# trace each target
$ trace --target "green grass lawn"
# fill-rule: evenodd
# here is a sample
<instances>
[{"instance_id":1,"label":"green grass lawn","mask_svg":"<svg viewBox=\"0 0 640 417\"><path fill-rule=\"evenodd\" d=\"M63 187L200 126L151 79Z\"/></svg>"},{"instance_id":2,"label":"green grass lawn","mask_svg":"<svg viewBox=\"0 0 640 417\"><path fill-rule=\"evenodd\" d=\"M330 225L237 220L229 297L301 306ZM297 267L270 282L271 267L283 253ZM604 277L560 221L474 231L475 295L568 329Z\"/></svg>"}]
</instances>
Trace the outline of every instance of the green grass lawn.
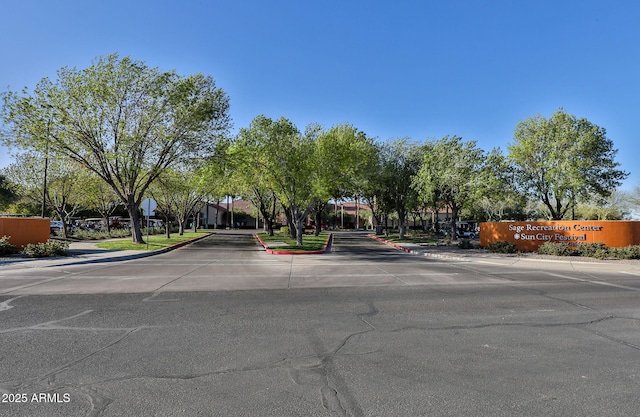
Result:
<instances>
[{"instance_id":1,"label":"green grass lawn","mask_svg":"<svg viewBox=\"0 0 640 417\"><path fill-rule=\"evenodd\" d=\"M171 234L170 239L167 239L165 235L151 235L148 239L148 249L146 244L132 244L131 237L120 240L109 241L100 243L96 245L99 248L111 250L157 250L188 240L205 235L211 232L186 232L181 236L177 234ZM146 243L147 238L146 235L142 237Z\"/></svg>"},{"instance_id":2,"label":"green grass lawn","mask_svg":"<svg viewBox=\"0 0 640 417\"><path fill-rule=\"evenodd\" d=\"M311 234L305 234L303 237L303 246L297 246L295 239L290 239L288 235L283 235L279 233L274 233L274 236L269 236L265 233L259 233L260 238L268 245L268 242L282 242L287 244L287 246L272 247L271 249L276 250L298 252L315 251L322 250L329 236L328 232L323 232L318 236Z\"/></svg>"}]
</instances>

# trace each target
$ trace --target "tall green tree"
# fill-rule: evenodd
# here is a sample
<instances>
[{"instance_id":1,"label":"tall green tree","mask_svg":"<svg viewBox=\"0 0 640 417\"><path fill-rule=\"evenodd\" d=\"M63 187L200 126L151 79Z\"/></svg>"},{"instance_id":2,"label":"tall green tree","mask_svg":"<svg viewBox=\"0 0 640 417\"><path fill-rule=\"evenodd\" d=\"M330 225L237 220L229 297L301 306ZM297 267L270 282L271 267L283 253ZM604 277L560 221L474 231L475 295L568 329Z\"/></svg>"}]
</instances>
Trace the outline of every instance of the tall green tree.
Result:
<instances>
[{"instance_id":1,"label":"tall green tree","mask_svg":"<svg viewBox=\"0 0 640 417\"><path fill-rule=\"evenodd\" d=\"M474 206L473 211L478 212L478 219L483 219L489 221L499 221L507 219L524 220L524 209L527 203L526 196L518 191L518 187L515 185L514 168L499 148L495 148L486 154L482 170L480 174L481 179L476 190L476 200Z\"/></svg>"},{"instance_id":2,"label":"tall green tree","mask_svg":"<svg viewBox=\"0 0 640 417\"><path fill-rule=\"evenodd\" d=\"M319 132L314 125L303 134L298 131L292 123L281 118L276 124L272 138L276 139L270 146L272 156L268 160L268 170L273 176L274 191L285 209L289 212L292 225L295 230L297 245L302 247L305 222L311 210L312 205L317 196L314 189L315 171L316 167L312 156L314 152L315 142Z\"/></svg>"},{"instance_id":3,"label":"tall green tree","mask_svg":"<svg viewBox=\"0 0 640 417\"><path fill-rule=\"evenodd\" d=\"M99 58L89 67L83 70L65 67L58 71L55 83L46 78L39 82L31 94L25 89L21 93L11 92L4 94L3 117L11 132L3 139L10 144L52 149L76 161L108 183L125 206L131 219L133 243L143 243L140 221L139 206L150 184L166 169L181 159L200 158L210 154L217 138L226 134L230 125L228 97L222 89L217 88L212 77L200 74L181 76L174 71L163 71L127 57L121 58L116 54Z\"/></svg>"},{"instance_id":4,"label":"tall green tree","mask_svg":"<svg viewBox=\"0 0 640 417\"><path fill-rule=\"evenodd\" d=\"M567 113L560 109L547 119L539 115L522 121L516 126L513 144L509 145L509 158L516 168L516 178L523 191L542 202L548 210L550 219L561 220L579 203L587 201L594 196L605 199L629 174L618 169L619 165L615 159L617 152L612 141L607 138L605 129L588 121Z\"/></svg>"},{"instance_id":5,"label":"tall green tree","mask_svg":"<svg viewBox=\"0 0 640 417\"><path fill-rule=\"evenodd\" d=\"M0 210L6 210L8 206L17 201L19 197L15 189L15 185L10 182L4 175L0 174Z\"/></svg>"},{"instance_id":6,"label":"tall green tree","mask_svg":"<svg viewBox=\"0 0 640 417\"><path fill-rule=\"evenodd\" d=\"M170 171L165 171L162 175L155 180L149 187L148 192L150 195L157 203L156 215L162 217L164 221L165 233L165 238L170 239L171 235L171 224L172 220L175 216L173 202L175 189L173 184L174 176L171 175Z\"/></svg>"},{"instance_id":7,"label":"tall green tree","mask_svg":"<svg viewBox=\"0 0 640 417\"><path fill-rule=\"evenodd\" d=\"M43 180L44 162L35 152L31 151L15 155L15 162L9 165L4 171L8 178L19 187L20 193L26 201L35 205L41 204L44 196L47 212L52 211L63 223L63 231L64 237L68 237L68 227L72 217L82 208L85 201L86 193L85 187L88 174L74 161L59 155L52 154L48 164L48 177L46 189L43 189Z\"/></svg>"},{"instance_id":8,"label":"tall green tree","mask_svg":"<svg viewBox=\"0 0 640 417\"><path fill-rule=\"evenodd\" d=\"M375 142L374 147L375 150L372 155L366 171L366 179L361 188L361 195L370 208L377 226L376 233L381 233L384 226L387 222L388 217L393 210L394 203L391 198L387 198L387 188L389 183L384 169L385 151L386 145ZM386 230L387 235L389 230Z\"/></svg>"},{"instance_id":9,"label":"tall green tree","mask_svg":"<svg viewBox=\"0 0 640 417\"><path fill-rule=\"evenodd\" d=\"M168 222L168 215L173 214L178 222L179 226L179 235L183 235L188 218L193 216L194 224L202 202L207 200L214 193L216 185L210 180L206 169L202 167L186 166L181 166L174 168L165 170L157 179L150 189L150 193L167 216L164 220Z\"/></svg>"},{"instance_id":10,"label":"tall green tree","mask_svg":"<svg viewBox=\"0 0 640 417\"><path fill-rule=\"evenodd\" d=\"M314 188L315 197L311 211L315 218L315 224L319 226L321 222L321 215L330 199L337 201L342 198L359 198L362 194L377 149L373 140L367 137L365 133L348 124L341 124L319 134L315 143L313 155L309 155L314 159L314 173L315 177ZM316 234L320 233L320 226L316 228Z\"/></svg>"},{"instance_id":11,"label":"tall green tree","mask_svg":"<svg viewBox=\"0 0 640 417\"><path fill-rule=\"evenodd\" d=\"M241 128L236 138L228 148L225 163L227 167L226 172L230 173L228 180L233 183L240 194L251 202L258 210L264 221L265 228L268 235L273 236L274 232L274 225L280 208L278 199L273 186L271 173L266 171L267 161L269 157L268 145L270 141L266 138L271 134L273 121L263 116L258 116L251 123L249 127Z\"/></svg>"},{"instance_id":12,"label":"tall green tree","mask_svg":"<svg viewBox=\"0 0 640 417\"><path fill-rule=\"evenodd\" d=\"M310 127L303 135L291 121L283 117L275 121L261 114L253 120L248 128L239 130L238 143L235 147L237 152L243 152L249 163L259 170L260 174L251 179L261 184L261 189L272 191L288 214L298 245L302 246L304 223L309 213L314 197L315 164L313 159L315 143L320 132L316 125ZM252 173L257 172L252 169Z\"/></svg>"},{"instance_id":13,"label":"tall green tree","mask_svg":"<svg viewBox=\"0 0 640 417\"><path fill-rule=\"evenodd\" d=\"M422 165L412 184L425 201L429 201L434 195L451 209L452 222L451 233L452 239L456 238L456 224L460 211L471 204L476 197L477 190L480 185L484 159L484 152L476 146L476 141L463 141L459 136L447 136L439 140L427 144L424 153Z\"/></svg>"},{"instance_id":14,"label":"tall green tree","mask_svg":"<svg viewBox=\"0 0 640 417\"><path fill-rule=\"evenodd\" d=\"M394 208L398 218L400 239L404 238L407 230L407 223L408 215L418 203L418 196L416 190L412 185L412 178L419 173L423 158L423 149L418 144L404 138L394 140L382 146L382 156L381 171L382 179L381 184L383 188L380 197L384 206Z\"/></svg>"}]
</instances>

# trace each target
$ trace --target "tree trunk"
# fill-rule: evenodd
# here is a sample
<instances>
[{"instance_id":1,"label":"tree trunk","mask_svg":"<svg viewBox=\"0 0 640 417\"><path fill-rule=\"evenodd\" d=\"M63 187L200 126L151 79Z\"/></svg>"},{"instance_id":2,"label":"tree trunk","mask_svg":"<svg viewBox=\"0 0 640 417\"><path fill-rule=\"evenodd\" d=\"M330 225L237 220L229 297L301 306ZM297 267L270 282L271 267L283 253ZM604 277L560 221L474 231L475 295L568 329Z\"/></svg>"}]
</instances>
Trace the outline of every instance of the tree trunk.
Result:
<instances>
[{"instance_id":1,"label":"tree trunk","mask_svg":"<svg viewBox=\"0 0 640 417\"><path fill-rule=\"evenodd\" d=\"M401 209L399 210L398 211L399 233L399 237L400 239L404 239L406 234L406 218L407 216L405 211Z\"/></svg>"},{"instance_id":2,"label":"tree trunk","mask_svg":"<svg viewBox=\"0 0 640 417\"><path fill-rule=\"evenodd\" d=\"M267 219L266 215L264 218L266 222L267 226L267 232L269 236L273 236L274 234L273 226L274 224L274 220L276 217L276 213L277 201L274 196L273 201L271 215Z\"/></svg>"},{"instance_id":3,"label":"tree trunk","mask_svg":"<svg viewBox=\"0 0 640 417\"><path fill-rule=\"evenodd\" d=\"M451 239L456 241L457 237L457 221L459 209L457 205L455 205L455 204L451 206L451 213L452 217L451 226Z\"/></svg>"},{"instance_id":4,"label":"tree trunk","mask_svg":"<svg viewBox=\"0 0 640 417\"><path fill-rule=\"evenodd\" d=\"M266 213L261 211L262 217L263 215L264 224L264 228L268 236L273 236L274 234L273 225L273 221L272 217L270 217L268 211L266 216L265 214Z\"/></svg>"},{"instance_id":5,"label":"tree trunk","mask_svg":"<svg viewBox=\"0 0 640 417\"><path fill-rule=\"evenodd\" d=\"M164 218L165 222L165 234L167 239L170 239L170 227L169 216L167 215L166 214Z\"/></svg>"},{"instance_id":6,"label":"tree trunk","mask_svg":"<svg viewBox=\"0 0 640 417\"><path fill-rule=\"evenodd\" d=\"M273 226L276 215L276 206L277 202L274 197L270 208L260 199L258 206L260 212L263 217L265 230L268 236L273 236L274 234Z\"/></svg>"},{"instance_id":7,"label":"tree trunk","mask_svg":"<svg viewBox=\"0 0 640 417\"><path fill-rule=\"evenodd\" d=\"M68 225L65 214L63 211L57 209L57 207L54 207L54 210L62 222L62 229L61 229L64 240L68 238Z\"/></svg>"},{"instance_id":8,"label":"tree trunk","mask_svg":"<svg viewBox=\"0 0 640 417\"><path fill-rule=\"evenodd\" d=\"M130 227L132 235L132 242L136 244L141 244L145 243L142 237L142 234L140 220L139 205L133 200L133 195L129 195L127 203L127 209L131 223Z\"/></svg>"},{"instance_id":9,"label":"tree trunk","mask_svg":"<svg viewBox=\"0 0 640 417\"><path fill-rule=\"evenodd\" d=\"M290 238L293 239L297 239L297 229L294 220L293 210L290 208L284 207L285 215L289 228Z\"/></svg>"},{"instance_id":10,"label":"tree trunk","mask_svg":"<svg viewBox=\"0 0 640 417\"><path fill-rule=\"evenodd\" d=\"M110 234L111 230L111 226L109 220L109 215L105 215L107 216L103 216L103 220L105 220L106 230L107 228L107 234L111 235Z\"/></svg>"},{"instance_id":11,"label":"tree trunk","mask_svg":"<svg viewBox=\"0 0 640 417\"><path fill-rule=\"evenodd\" d=\"M321 231L321 221L322 213L319 209L315 214L315 230L314 232L315 236L319 236L319 235Z\"/></svg>"},{"instance_id":12,"label":"tree trunk","mask_svg":"<svg viewBox=\"0 0 640 417\"><path fill-rule=\"evenodd\" d=\"M296 238L296 242L297 246L302 246L303 244L303 237L304 227L303 220L301 219L297 219L295 220L296 226L296 233L297 231Z\"/></svg>"},{"instance_id":13,"label":"tree trunk","mask_svg":"<svg viewBox=\"0 0 640 417\"><path fill-rule=\"evenodd\" d=\"M291 215L294 227L296 231L296 238L295 236L297 246L303 246L304 222L308 214L308 210L302 210L298 207L295 206L291 208Z\"/></svg>"}]
</instances>

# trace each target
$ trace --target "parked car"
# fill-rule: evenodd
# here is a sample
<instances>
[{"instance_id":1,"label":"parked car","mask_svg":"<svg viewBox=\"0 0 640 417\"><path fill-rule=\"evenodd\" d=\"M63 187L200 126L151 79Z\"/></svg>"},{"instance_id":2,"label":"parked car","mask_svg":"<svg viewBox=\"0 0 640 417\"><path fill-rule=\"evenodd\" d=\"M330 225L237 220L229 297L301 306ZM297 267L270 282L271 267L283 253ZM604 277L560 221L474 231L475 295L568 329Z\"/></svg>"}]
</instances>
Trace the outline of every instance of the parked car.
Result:
<instances>
[{"instance_id":1,"label":"parked car","mask_svg":"<svg viewBox=\"0 0 640 417\"><path fill-rule=\"evenodd\" d=\"M63 227L63 222L61 221L55 220L51 220L50 223L50 234L56 234L56 232L61 231Z\"/></svg>"},{"instance_id":2,"label":"parked car","mask_svg":"<svg viewBox=\"0 0 640 417\"><path fill-rule=\"evenodd\" d=\"M458 238L464 238L473 239L477 237L477 235L475 231L465 231L457 230L457 234Z\"/></svg>"}]
</instances>

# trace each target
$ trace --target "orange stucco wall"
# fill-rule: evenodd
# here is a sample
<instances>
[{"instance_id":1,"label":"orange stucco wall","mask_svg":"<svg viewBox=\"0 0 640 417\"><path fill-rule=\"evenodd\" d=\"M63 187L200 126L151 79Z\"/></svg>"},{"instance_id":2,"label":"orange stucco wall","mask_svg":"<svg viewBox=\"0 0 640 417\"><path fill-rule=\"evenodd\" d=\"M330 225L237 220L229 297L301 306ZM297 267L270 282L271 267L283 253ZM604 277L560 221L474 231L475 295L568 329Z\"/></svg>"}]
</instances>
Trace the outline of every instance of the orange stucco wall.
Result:
<instances>
[{"instance_id":1,"label":"orange stucco wall","mask_svg":"<svg viewBox=\"0 0 640 417\"><path fill-rule=\"evenodd\" d=\"M0 237L5 236L10 236L9 242L19 248L25 247L28 243L46 243L50 236L50 218L24 218L0 217Z\"/></svg>"},{"instance_id":2,"label":"orange stucco wall","mask_svg":"<svg viewBox=\"0 0 640 417\"><path fill-rule=\"evenodd\" d=\"M623 247L631 245L640 245L640 221L577 221L507 222L486 222L480 224L480 243L483 247L491 243L501 241L507 241L516 245L520 251L535 251L547 241L575 246L585 243L602 243L609 247Z\"/></svg>"}]
</instances>

